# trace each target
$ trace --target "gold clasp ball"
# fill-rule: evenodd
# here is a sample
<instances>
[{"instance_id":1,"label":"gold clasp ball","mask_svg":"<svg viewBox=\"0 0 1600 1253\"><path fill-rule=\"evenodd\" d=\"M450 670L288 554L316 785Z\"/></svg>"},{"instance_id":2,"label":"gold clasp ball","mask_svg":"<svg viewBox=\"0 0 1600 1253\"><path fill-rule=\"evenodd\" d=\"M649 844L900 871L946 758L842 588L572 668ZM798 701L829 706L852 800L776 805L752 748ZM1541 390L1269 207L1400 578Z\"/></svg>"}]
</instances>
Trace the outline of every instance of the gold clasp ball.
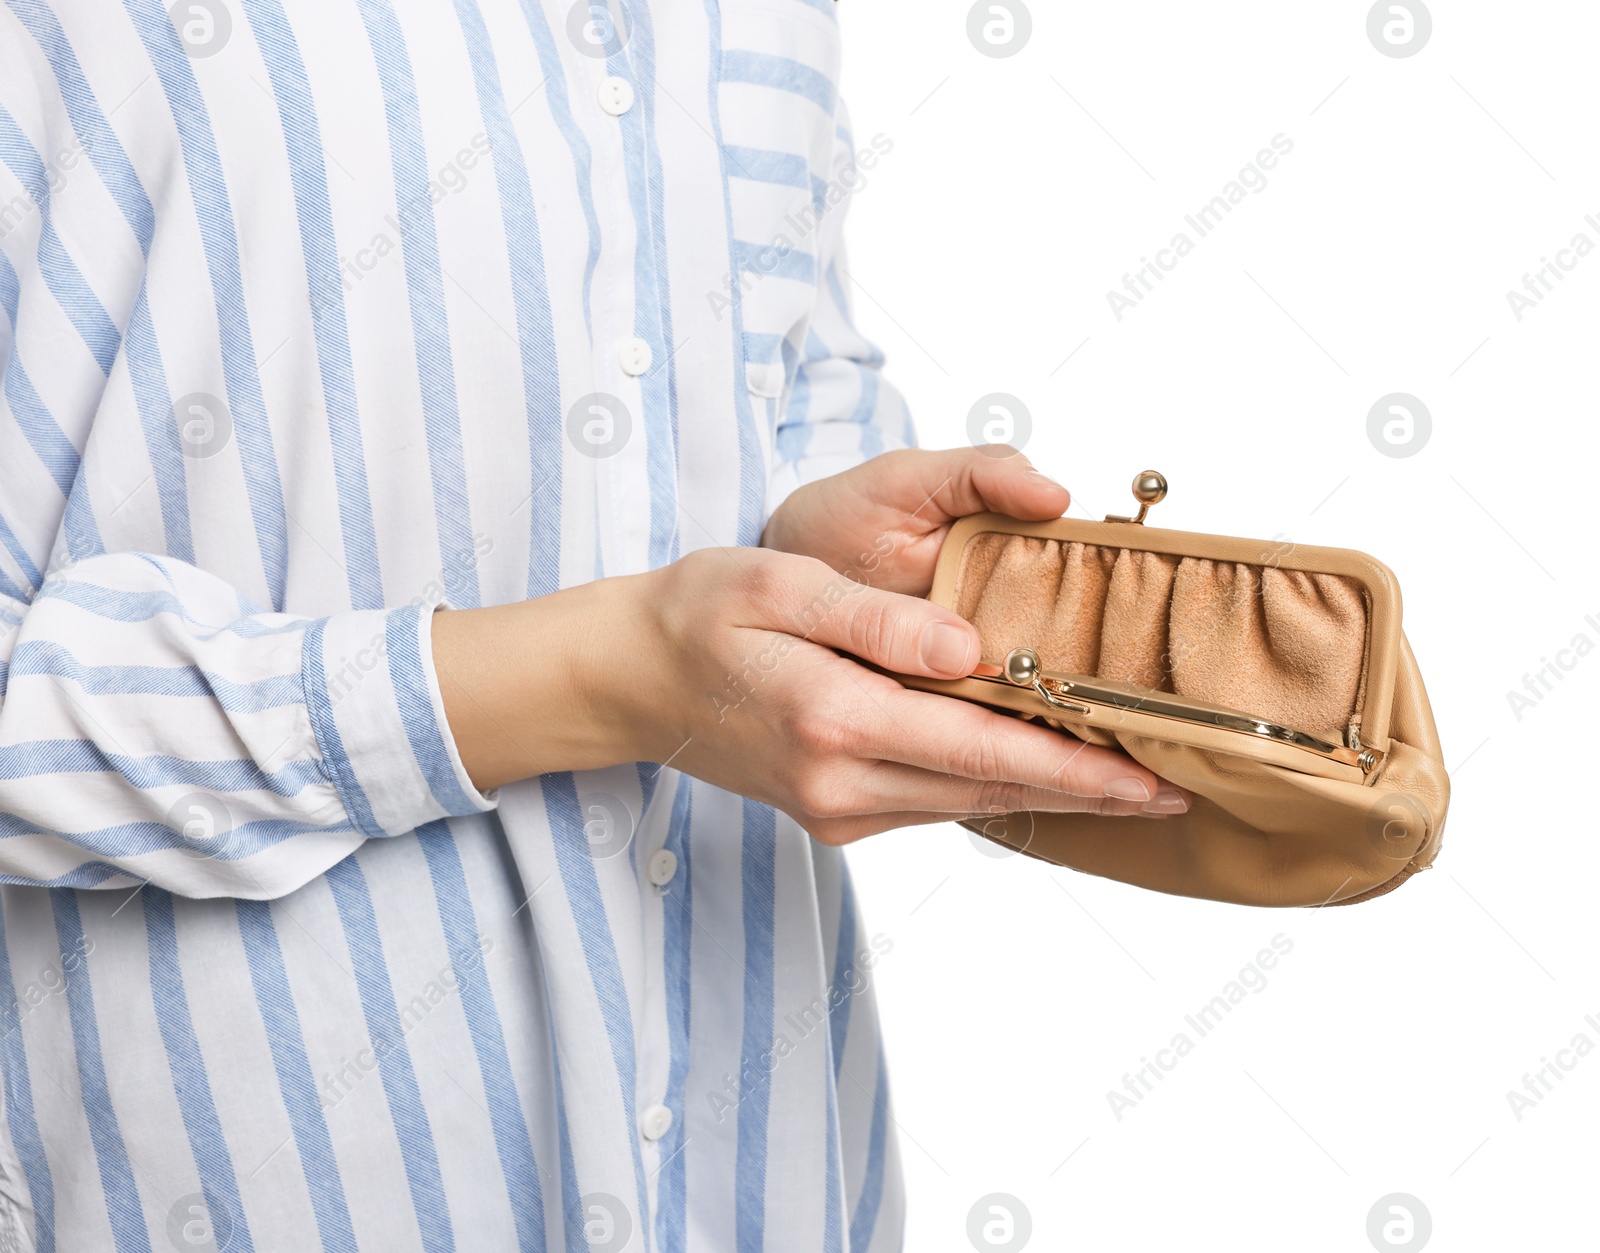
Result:
<instances>
[{"instance_id":1,"label":"gold clasp ball","mask_svg":"<svg viewBox=\"0 0 1600 1253\"><path fill-rule=\"evenodd\" d=\"M1141 505L1150 506L1161 502L1168 494L1168 484L1165 476L1155 470L1146 470L1136 476L1132 484L1132 491L1136 499Z\"/></svg>"},{"instance_id":2,"label":"gold clasp ball","mask_svg":"<svg viewBox=\"0 0 1600 1253\"><path fill-rule=\"evenodd\" d=\"M1036 682L1040 666L1039 659L1033 649L1019 648L1011 651L1005 658L1003 668L1007 680L1014 685L1030 687Z\"/></svg>"}]
</instances>

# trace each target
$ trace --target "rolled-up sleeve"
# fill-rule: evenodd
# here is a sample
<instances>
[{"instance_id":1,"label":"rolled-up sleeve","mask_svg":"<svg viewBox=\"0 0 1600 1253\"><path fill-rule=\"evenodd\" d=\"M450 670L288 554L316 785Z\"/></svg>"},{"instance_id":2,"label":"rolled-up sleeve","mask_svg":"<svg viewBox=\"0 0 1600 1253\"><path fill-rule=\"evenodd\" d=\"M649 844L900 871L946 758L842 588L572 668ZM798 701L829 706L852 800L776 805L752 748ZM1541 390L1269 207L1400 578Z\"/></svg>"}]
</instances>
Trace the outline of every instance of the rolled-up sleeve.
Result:
<instances>
[{"instance_id":1,"label":"rolled-up sleeve","mask_svg":"<svg viewBox=\"0 0 1600 1253\"><path fill-rule=\"evenodd\" d=\"M0 883L112 889L147 882L183 896L269 899L294 891L348 855L365 840L400 835L436 819L485 811L495 802L472 787L450 737L430 653L431 606L416 605L311 618L255 611L227 582L184 562L122 552L93 557L46 581L30 602L6 598L0 615Z\"/></svg>"}]
</instances>

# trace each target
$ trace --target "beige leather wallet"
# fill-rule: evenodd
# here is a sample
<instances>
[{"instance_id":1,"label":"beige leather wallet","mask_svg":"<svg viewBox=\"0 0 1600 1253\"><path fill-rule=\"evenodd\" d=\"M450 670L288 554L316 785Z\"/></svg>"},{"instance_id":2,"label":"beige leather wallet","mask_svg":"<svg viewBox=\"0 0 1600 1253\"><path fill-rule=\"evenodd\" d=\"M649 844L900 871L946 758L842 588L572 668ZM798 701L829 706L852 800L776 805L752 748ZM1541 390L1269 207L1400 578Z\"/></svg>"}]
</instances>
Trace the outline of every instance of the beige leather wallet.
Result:
<instances>
[{"instance_id":1,"label":"beige leather wallet","mask_svg":"<svg viewBox=\"0 0 1600 1253\"><path fill-rule=\"evenodd\" d=\"M1085 741L1120 748L1163 777L1196 793L1190 812L1163 820L1029 812L964 823L988 838L1043 860L1167 893L1265 906L1315 906L1364 900L1387 892L1434 861L1446 815L1450 787L1422 678L1401 629L1401 595L1392 571L1362 552L1160 530L1143 525L1149 508L1166 495L1166 480L1149 470L1134 479L1137 517L1031 523L987 513L954 524L941 550L930 598L973 622L983 641L983 663L973 677L948 682L897 675L908 686L966 699L1055 726Z\"/></svg>"}]
</instances>

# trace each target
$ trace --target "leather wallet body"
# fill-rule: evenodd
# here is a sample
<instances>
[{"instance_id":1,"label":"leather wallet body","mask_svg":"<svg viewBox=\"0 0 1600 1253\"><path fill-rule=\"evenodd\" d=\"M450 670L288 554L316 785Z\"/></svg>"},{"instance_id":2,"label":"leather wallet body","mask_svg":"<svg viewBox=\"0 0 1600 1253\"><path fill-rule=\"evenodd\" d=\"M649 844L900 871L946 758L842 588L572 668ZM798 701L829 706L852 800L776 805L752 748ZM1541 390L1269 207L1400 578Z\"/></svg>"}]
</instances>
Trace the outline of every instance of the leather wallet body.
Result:
<instances>
[{"instance_id":1,"label":"leather wallet body","mask_svg":"<svg viewBox=\"0 0 1600 1253\"><path fill-rule=\"evenodd\" d=\"M1382 563L1360 552L1156 529L1127 520L1026 522L985 513L956 522L944 542L929 597L975 624L983 641L983 664L973 677L950 681L897 676L906 684L1048 723L1086 741L1120 748L1157 773L1197 794L1190 812L1164 820L1034 812L968 820L969 828L1034 857L1170 893L1257 905L1318 905L1353 902L1386 892L1431 863L1438 850L1450 788L1422 680L1401 628L1401 597L1396 578Z\"/></svg>"}]
</instances>

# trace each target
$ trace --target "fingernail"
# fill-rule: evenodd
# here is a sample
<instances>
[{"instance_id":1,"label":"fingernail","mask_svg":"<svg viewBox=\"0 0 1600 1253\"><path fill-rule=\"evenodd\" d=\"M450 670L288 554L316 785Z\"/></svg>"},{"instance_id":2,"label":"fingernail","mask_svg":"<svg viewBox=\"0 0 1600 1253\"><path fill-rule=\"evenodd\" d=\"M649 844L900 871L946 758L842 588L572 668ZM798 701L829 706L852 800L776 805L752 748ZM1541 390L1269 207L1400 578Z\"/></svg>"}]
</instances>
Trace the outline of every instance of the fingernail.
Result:
<instances>
[{"instance_id":1,"label":"fingernail","mask_svg":"<svg viewBox=\"0 0 1600 1253\"><path fill-rule=\"evenodd\" d=\"M1167 815L1187 812L1190 804L1183 794L1174 789L1163 787L1157 792L1156 796L1143 806L1143 812L1155 815Z\"/></svg>"},{"instance_id":2,"label":"fingernail","mask_svg":"<svg viewBox=\"0 0 1600 1253\"><path fill-rule=\"evenodd\" d=\"M1066 490L1060 483L1042 472L1035 469L1029 469L1024 476L1039 484L1059 490Z\"/></svg>"},{"instance_id":3,"label":"fingernail","mask_svg":"<svg viewBox=\"0 0 1600 1253\"><path fill-rule=\"evenodd\" d=\"M1111 781L1103 785L1102 792L1104 796L1123 800L1143 802L1150 800L1151 794L1147 784L1139 778L1129 777Z\"/></svg>"},{"instance_id":4,"label":"fingernail","mask_svg":"<svg viewBox=\"0 0 1600 1253\"><path fill-rule=\"evenodd\" d=\"M929 669L943 673L963 675L969 672L970 640L969 634L953 624L946 622L937 622L925 629L921 636L920 649L922 662Z\"/></svg>"}]
</instances>

